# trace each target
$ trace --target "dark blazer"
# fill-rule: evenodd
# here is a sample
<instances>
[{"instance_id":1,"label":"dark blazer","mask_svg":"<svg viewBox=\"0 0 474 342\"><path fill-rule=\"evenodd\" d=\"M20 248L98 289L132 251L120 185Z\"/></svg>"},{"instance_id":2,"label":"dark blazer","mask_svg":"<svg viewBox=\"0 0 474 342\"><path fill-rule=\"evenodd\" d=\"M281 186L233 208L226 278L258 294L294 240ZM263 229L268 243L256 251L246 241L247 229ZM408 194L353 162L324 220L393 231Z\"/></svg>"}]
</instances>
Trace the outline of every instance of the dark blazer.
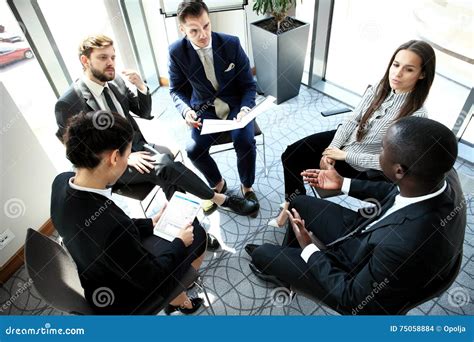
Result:
<instances>
[{"instance_id":1,"label":"dark blazer","mask_svg":"<svg viewBox=\"0 0 474 342\"><path fill-rule=\"evenodd\" d=\"M350 313L357 308L357 313L379 314L383 313L396 314L409 302L417 301L420 294L427 291L427 287L434 287L444 282L456 263L458 257L462 252L466 222L466 203L462 193L456 172L452 170L447 177L447 188L443 193L433 198L413 204L395 212L377 223L365 231L343 239L321 253L314 253L308 261L309 271L321 286L319 295L325 302L343 312ZM352 180L349 195L361 199L373 198L380 202L382 206L396 194L397 190L395 185L383 182L373 182ZM366 226L367 219L359 216L351 230Z\"/></svg>"},{"instance_id":2,"label":"dark blazer","mask_svg":"<svg viewBox=\"0 0 474 342\"><path fill-rule=\"evenodd\" d=\"M212 32L212 44L214 65L216 77L220 87L216 92L207 78L200 58L188 39L184 38L172 44L169 49L169 63L170 93L177 109L182 115L185 109L189 107L197 110L206 103L212 103L217 96L228 104L232 112L238 110L245 105L250 108L255 107L256 85L251 72L248 58L241 46L238 37Z\"/></svg>"},{"instance_id":3,"label":"dark blazer","mask_svg":"<svg viewBox=\"0 0 474 342\"><path fill-rule=\"evenodd\" d=\"M139 304L144 302L153 291L160 291L160 287L164 285L172 272L179 267L186 255L185 244L179 239L174 239L164 253L157 256L150 254L143 246L140 241L146 237L152 235L153 227L151 219L131 219L117 206L109 199L101 195L72 189L68 183L70 178L75 175L71 171L57 176L52 185L51 214L52 221L56 229L61 236L66 247L75 261L86 298L94 306L94 291L102 287L108 287L113 293L114 300L112 304L102 308L96 306L97 313L114 314L122 314L131 313Z\"/></svg>"},{"instance_id":4,"label":"dark blazer","mask_svg":"<svg viewBox=\"0 0 474 342\"><path fill-rule=\"evenodd\" d=\"M118 77L114 80L107 83L121 105L124 113L134 130L134 135L132 145L132 152L143 150L143 145L147 143L136 122L129 111L145 119L152 119L151 113L152 103L151 95L149 92L145 95L138 91L136 95L129 89L122 78ZM101 110L92 93L83 81L79 79L60 97L56 104L55 109L56 120L59 128L56 134L61 141L64 134L67 121L74 115L82 111L94 111Z\"/></svg>"}]
</instances>

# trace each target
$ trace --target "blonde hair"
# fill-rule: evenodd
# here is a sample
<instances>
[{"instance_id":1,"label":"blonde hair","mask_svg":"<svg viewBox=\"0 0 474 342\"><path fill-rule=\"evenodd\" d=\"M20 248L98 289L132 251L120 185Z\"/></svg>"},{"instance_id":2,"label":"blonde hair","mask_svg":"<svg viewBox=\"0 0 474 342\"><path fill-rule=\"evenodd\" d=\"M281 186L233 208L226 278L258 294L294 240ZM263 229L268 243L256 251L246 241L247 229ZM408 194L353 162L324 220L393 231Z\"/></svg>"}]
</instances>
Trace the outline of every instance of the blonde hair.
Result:
<instances>
[{"instance_id":1,"label":"blonde hair","mask_svg":"<svg viewBox=\"0 0 474 342\"><path fill-rule=\"evenodd\" d=\"M79 58L84 55L88 58L90 58L93 49L97 48L101 48L109 46L113 46L113 40L110 38L104 35L97 35L95 36L90 36L83 40L81 44L79 46Z\"/></svg>"}]
</instances>

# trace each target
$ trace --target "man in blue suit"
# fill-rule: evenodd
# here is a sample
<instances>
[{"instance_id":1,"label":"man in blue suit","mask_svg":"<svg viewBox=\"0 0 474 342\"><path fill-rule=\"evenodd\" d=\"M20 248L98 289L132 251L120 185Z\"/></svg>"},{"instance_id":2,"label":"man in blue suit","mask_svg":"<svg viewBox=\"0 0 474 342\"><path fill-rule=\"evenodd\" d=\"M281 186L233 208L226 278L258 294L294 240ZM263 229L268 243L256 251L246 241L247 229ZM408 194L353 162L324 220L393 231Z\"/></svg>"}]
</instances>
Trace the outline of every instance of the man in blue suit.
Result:
<instances>
[{"instance_id":1,"label":"man in blue suit","mask_svg":"<svg viewBox=\"0 0 474 342\"><path fill-rule=\"evenodd\" d=\"M242 48L238 38L233 36L212 32L207 5L203 1L181 2L178 8L179 27L185 37L171 45L169 60L170 92L176 107L192 130L190 142L186 148L188 156L196 167L204 174L210 186L220 193L225 192L227 187L216 163L209 154L210 147L217 139L219 134L201 135L200 129L203 119L239 120L255 106L256 86L252 76L248 58ZM259 208L257 198L252 188L255 176L256 149L254 135L254 121L242 129L230 131L237 156L237 163L242 193L246 199L254 201L257 205L256 211L249 216L256 217Z\"/></svg>"}]
</instances>

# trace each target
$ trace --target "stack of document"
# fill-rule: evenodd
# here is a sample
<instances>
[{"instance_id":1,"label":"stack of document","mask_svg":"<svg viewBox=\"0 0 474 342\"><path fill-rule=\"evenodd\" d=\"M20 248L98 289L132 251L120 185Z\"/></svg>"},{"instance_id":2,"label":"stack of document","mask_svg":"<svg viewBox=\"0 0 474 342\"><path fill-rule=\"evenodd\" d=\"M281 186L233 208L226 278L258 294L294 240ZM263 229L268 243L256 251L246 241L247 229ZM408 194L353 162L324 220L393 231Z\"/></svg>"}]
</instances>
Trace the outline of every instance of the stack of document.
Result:
<instances>
[{"instance_id":1,"label":"stack of document","mask_svg":"<svg viewBox=\"0 0 474 342\"><path fill-rule=\"evenodd\" d=\"M257 115L264 112L273 106L273 102L277 99L269 95L266 99L256 106L239 121L235 120L206 119L203 120L203 125L201 131L202 135L222 132L234 130L243 128L250 122L255 119Z\"/></svg>"}]
</instances>

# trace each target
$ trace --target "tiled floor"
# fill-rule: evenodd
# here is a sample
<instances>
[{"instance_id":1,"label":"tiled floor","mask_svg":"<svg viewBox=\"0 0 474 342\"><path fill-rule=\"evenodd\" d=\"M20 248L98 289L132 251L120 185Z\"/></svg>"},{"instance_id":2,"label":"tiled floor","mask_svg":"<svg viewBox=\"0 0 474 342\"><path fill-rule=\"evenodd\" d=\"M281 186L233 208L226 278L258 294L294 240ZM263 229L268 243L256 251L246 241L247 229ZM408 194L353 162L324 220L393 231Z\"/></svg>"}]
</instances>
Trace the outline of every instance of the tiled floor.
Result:
<instances>
[{"instance_id":1,"label":"tiled floor","mask_svg":"<svg viewBox=\"0 0 474 342\"><path fill-rule=\"evenodd\" d=\"M253 276L248 266L249 258L243 248L247 243L252 242L259 244L264 242L281 243L285 232L266 225L269 219L278 213L280 204L283 200L282 168L279 156L288 144L311 133L333 129L344 119L344 114L326 118L320 115L321 111L340 107L339 103L313 90L302 87L299 96L259 116L258 123L265 134L266 146L266 163L269 170L268 178L264 175L262 159L257 158L257 171L255 189L261 204L261 212L255 220L224 211L218 211L203 221L204 226L221 239L226 250L207 254L202 270L205 284L212 299L214 309L218 315L334 315L333 311L323 305L317 304L301 296L297 296L290 304L287 293L275 288ZM441 297L426 303L412 310L409 314L436 315L474 314L474 259L473 255L474 235L474 171L471 165L460 161L455 165L460 174L467 200L468 218L464 247L464 255L461 272L450 290ZM183 121L171 102L166 89L162 87L154 97L155 115L161 117L150 122L139 122L149 140L156 143L173 141L175 146L183 149L188 134ZM2 314L37 315L64 314L49 307L41 301L29 283L23 267L0 289L0 309ZM234 150L214 155L218 163L231 191L237 192L239 184ZM118 196L115 201L132 215L141 215L137 204ZM345 202L349 205L355 205L346 196L335 200ZM207 315L211 313L207 310L201 310L198 315ZM258 155L262 156L262 148L258 147Z\"/></svg>"}]
</instances>

